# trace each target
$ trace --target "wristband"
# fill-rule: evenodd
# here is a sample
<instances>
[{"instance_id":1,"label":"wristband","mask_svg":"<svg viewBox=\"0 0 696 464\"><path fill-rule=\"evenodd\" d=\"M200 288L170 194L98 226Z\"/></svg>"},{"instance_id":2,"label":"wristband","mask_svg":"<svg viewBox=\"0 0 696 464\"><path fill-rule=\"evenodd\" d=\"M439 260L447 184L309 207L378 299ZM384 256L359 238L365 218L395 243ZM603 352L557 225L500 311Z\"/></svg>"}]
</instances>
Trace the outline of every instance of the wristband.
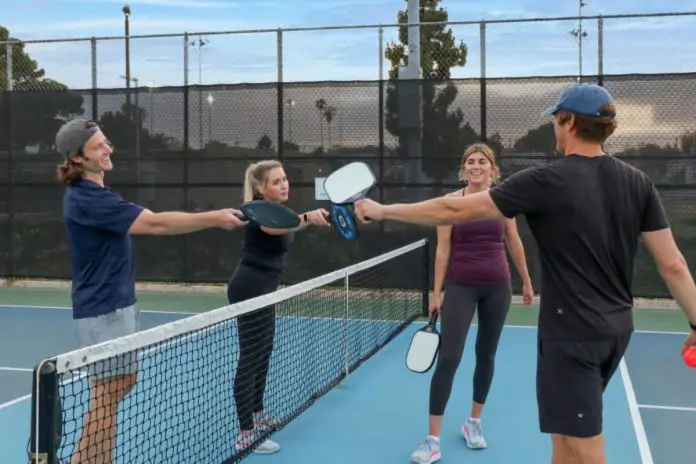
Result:
<instances>
[{"instance_id":1,"label":"wristband","mask_svg":"<svg viewBox=\"0 0 696 464\"><path fill-rule=\"evenodd\" d=\"M308 215L309 214L305 213L303 215L303 220L306 224L308 221Z\"/></svg>"},{"instance_id":2,"label":"wristband","mask_svg":"<svg viewBox=\"0 0 696 464\"><path fill-rule=\"evenodd\" d=\"M690 322L689 323L690 327L692 331L696 331L696 324L694 324Z\"/></svg>"}]
</instances>

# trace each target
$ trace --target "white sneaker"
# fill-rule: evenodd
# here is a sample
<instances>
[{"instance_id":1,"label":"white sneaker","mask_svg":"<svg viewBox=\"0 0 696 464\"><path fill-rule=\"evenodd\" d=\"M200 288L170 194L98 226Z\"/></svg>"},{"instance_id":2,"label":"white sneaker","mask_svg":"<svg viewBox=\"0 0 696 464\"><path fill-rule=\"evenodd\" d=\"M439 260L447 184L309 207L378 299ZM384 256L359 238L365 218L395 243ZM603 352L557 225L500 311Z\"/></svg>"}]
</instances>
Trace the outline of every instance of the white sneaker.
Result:
<instances>
[{"instance_id":1,"label":"white sneaker","mask_svg":"<svg viewBox=\"0 0 696 464\"><path fill-rule=\"evenodd\" d=\"M235 441L235 447L237 451L241 452L250 446L259 436L259 432L256 428L254 431L242 431ZM253 450L254 453L259 454L271 454L279 451L280 445L270 439L266 439Z\"/></svg>"},{"instance_id":2,"label":"white sneaker","mask_svg":"<svg viewBox=\"0 0 696 464\"><path fill-rule=\"evenodd\" d=\"M411 455L410 462L417 464L431 464L441 460L441 455L439 441L432 437L427 436L420 444L416 451Z\"/></svg>"},{"instance_id":3,"label":"white sneaker","mask_svg":"<svg viewBox=\"0 0 696 464\"><path fill-rule=\"evenodd\" d=\"M473 420L469 419L462 427L462 434L469 448L474 449L483 449L487 447L487 443L483 435L481 420Z\"/></svg>"}]
</instances>

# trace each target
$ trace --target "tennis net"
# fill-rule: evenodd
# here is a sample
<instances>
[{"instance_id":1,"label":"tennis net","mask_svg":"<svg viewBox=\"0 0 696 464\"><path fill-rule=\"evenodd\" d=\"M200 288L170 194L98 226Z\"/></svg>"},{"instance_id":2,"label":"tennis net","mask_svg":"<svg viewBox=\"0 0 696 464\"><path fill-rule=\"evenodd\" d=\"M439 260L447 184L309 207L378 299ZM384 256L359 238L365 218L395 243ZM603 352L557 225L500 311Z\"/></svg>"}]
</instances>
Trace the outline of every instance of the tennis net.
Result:
<instances>
[{"instance_id":1,"label":"tennis net","mask_svg":"<svg viewBox=\"0 0 696 464\"><path fill-rule=\"evenodd\" d=\"M259 297L181 319L128 336L43 360L34 369L29 461L36 464L59 464L71 462L78 450L83 462L144 463L234 463L242 461L252 450L307 409L427 311L428 289L428 241L422 240L343 269ZM109 424L115 424L115 443L109 446ZM254 430L241 434L241 428Z\"/></svg>"}]
</instances>

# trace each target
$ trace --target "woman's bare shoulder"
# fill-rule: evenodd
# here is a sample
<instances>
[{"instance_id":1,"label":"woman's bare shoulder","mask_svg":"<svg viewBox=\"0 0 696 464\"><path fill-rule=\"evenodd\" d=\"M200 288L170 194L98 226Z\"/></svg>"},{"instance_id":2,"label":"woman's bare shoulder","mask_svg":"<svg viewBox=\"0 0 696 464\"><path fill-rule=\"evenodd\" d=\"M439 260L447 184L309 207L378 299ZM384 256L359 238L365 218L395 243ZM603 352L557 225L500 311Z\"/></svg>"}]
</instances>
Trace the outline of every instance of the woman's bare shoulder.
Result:
<instances>
[{"instance_id":1,"label":"woman's bare shoulder","mask_svg":"<svg viewBox=\"0 0 696 464\"><path fill-rule=\"evenodd\" d=\"M459 189L456 191L445 194L446 197L457 196L462 196L464 191L464 189Z\"/></svg>"}]
</instances>

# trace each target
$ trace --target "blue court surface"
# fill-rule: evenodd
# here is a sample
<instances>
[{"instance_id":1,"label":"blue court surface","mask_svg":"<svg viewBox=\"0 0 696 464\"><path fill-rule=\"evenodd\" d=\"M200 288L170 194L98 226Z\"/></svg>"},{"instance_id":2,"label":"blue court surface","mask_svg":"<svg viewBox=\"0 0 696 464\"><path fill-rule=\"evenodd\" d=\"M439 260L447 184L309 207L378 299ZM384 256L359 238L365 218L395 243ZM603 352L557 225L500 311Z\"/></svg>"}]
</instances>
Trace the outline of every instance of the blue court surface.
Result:
<instances>
[{"instance_id":1,"label":"blue court surface","mask_svg":"<svg viewBox=\"0 0 696 464\"><path fill-rule=\"evenodd\" d=\"M272 437L282 445L279 453L272 455L251 455L245 463L409 463L409 456L427 432L429 373L421 375L408 372L403 361L412 333L422 325L415 323L354 372L344 384L333 389ZM219 426L234 413L226 410L233 402L219 399L226 393L235 364L216 360L233 350L232 343L226 328L207 330L195 344L185 340L157 352L143 352L139 362L152 375L141 381L129 397L129 413L119 415L119 424L138 423L131 436L119 438L119 447L135 447L159 458L158 462L197 462L196 454L221 457L235 438L229 435L234 425ZM693 464L692 439L696 424L696 371L686 368L678 355L684 334L641 332L634 335L628 354L605 394L605 428L608 462L647 464ZM470 406L475 325L468 338L465 356L457 374L442 433L442 463L550 462L550 439L538 432L535 389L536 329L528 327L507 327L501 339L493 388L483 418L489 448L482 451L467 450L459 430ZM38 360L75 349L70 310L54 308L0 307L0 454L7 463L27 462L26 451L29 431L31 371ZM281 415L283 398L296 403L305 400L304 394L320 387L329 374L318 371L320 364L339 370L347 359L357 357L362 349L356 334L381 337L388 322L358 321L333 323L287 319L278 322L276 349L271 368L272 383L267 389L277 396L268 400ZM73 409L69 398L64 406L75 415L66 419L66 433L76 429L88 394L86 386L79 377L65 384L77 409ZM142 312L143 330L187 316L181 313ZM164 437L162 448L175 455L158 454L158 444L139 441L147 428ZM130 454L116 462L147 462L147 456ZM183 399L195 412L169 407ZM207 449L196 443L196 436L206 437ZM214 426L206 425L202 418L210 418ZM344 342L346 350L335 349Z\"/></svg>"}]
</instances>

